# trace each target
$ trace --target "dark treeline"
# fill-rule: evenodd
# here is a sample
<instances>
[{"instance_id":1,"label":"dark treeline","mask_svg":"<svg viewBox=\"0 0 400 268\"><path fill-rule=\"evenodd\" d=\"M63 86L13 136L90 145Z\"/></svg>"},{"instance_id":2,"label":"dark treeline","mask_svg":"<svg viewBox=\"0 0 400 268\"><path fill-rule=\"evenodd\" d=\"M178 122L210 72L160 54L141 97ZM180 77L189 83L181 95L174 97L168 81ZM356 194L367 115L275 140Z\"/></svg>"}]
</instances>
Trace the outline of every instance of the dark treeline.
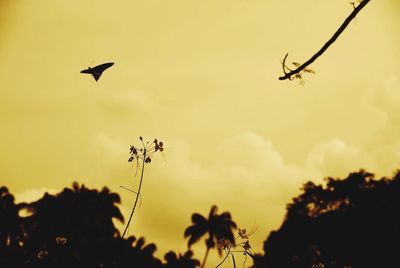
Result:
<instances>
[{"instance_id":1,"label":"dark treeline","mask_svg":"<svg viewBox=\"0 0 400 268\"><path fill-rule=\"evenodd\" d=\"M279 230L271 232L264 244L265 255L256 257L256 267L280 268L298 268L323 267L327 268L346 267L359 268L400 267L400 259L398 255L400 251L400 172L389 178L375 179L373 174L362 171L351 174L345 179L326 178L326 185L317 185L311 182L304 184L302 193L288 205L286 217Z\"/></svg>"},{"instance_id":2,"label":"dark treeline","mask_svg":"<svg viewBox=\"0 0 400 268\"><path fill-rule=\"evenodd\" d=\"M139 238L131 236L126 239L122 239L119 232L113 224L112 219L123 221L123 217L117 205L120 201L119 195L104 188L100 191L89 189L74 182L72 189L66 188L60 193L54 196L46 193L40 200L27 204L15 204L13 196L6 187L0 187L0 267L8 268L39 267L57 267L62 268L83 267L87 268L130 267L168 267L195 268L200 262L193 258L193 253L189 250L183 254L177 254L171 251L166 254L163 261L153 256L157 246L152 243L146 244L143 237Z\"/></svg>"},{"instance_id":3,"label":"dark treeline","mask_svg":"<svg viewBox=\"0 0 400 268\"><path fill-rule=\"evenodd\" d=\"M362 170L342 179L327 178L325 185L317 185L311 182L304 184L302 193L288 205L285 219L280 228L270 233L264 244L264 254L256 254L254 262L254 268L301 268L322 267L329 268L400 267L400 260L397 255L400 250L400 173L395 174L392 178L375 179L373 175ZM72 188L65 188L61 193L54 195L45 194L41 199L31 203L16 204L13 196L6 187L0 187L0 267L14 268L53 267L85 267L89 268L102 267L191 268L204 266L207 254L201 262L193 257L193 252L189 250L184 253L167 252L162 260L154 256L157 246L152 243L146 243L143 237L138 238L133 236L123 239L113 223L113 219L124 221L118 206L120 202L120 196L104 188L100 191L74 183ZM207 218L196 213L192 214L192 225L187 228L184 233L189 240L188 246L204 238L207 250L217 248L217 244L220 239L233 242L232 233L236 226L228 212L217 214L217 208L213 206ZM269 215L259 215L260 219ZM215 264L207 263L211 268ZM229 266L232 262L223 265Z\"/></svg>"}]
</instances>

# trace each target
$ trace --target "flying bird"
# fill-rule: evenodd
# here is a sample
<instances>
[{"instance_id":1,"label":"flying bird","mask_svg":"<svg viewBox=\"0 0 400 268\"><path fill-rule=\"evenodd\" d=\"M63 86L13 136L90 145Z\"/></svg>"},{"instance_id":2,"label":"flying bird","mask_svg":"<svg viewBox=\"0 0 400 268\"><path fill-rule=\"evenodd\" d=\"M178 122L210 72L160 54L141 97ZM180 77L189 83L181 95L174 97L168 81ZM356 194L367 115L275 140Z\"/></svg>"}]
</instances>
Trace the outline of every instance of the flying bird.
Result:
<instances>
[{"instance_id":1,"label":"flying bird","mask_svg":"<svg viewBox=\"0 0 400 268\"><path fill-rule=\"evenodd\" d=\"M98 65L92 68L90 67L87 68L89 69L82 70L80 73L92 74L95 80L98 81L98 80L104 71L113 65L115 64L112 62L108 62L110 63L106 63Z\"/></svg>"}]
</instances>

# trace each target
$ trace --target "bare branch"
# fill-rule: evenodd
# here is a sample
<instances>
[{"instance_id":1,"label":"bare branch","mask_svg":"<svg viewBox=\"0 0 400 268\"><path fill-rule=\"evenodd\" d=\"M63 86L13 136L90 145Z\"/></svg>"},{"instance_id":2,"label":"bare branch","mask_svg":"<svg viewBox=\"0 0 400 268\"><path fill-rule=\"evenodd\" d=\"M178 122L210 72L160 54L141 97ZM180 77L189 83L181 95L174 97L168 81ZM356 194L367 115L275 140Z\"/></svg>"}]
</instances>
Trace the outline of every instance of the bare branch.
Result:
<instances>
[{"instance_id":1,"label":"bare branch","mask_svg":"<svg viewBox=\"0 0 400 268\"><path fill-rule=\"evenodd\" d=\"M282 67L285 75L280 77L279 76L279 80L285 80L287 79L292 80L294 75L298 74L308 66L312 63L327 50L330 45L333 44L340 35L345 29L348 25L364 7L365 6L371 1L369 0L364 0L360 2L358 6L354 8L353 12L350 14L339 28L334 34L325 44L320 50L307 61L294 70L292 70L288 69L285 63L285 62L288 55L287 53L282 63ZM285 70L291 70L288 72Z\"/></svg>"}]
</instances>

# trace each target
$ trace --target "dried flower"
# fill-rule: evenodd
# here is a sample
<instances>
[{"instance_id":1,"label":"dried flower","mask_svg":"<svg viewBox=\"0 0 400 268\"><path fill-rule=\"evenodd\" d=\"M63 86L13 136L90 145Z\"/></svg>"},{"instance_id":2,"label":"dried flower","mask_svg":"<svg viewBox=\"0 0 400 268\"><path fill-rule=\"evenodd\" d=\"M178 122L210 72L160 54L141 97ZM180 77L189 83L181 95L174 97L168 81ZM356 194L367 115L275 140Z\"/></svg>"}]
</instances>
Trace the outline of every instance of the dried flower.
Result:
<instances>
[{"instance_id":1,"label":"dried flower","mask_svg":"<svg viewBox=\"0 0 400 268\"><path fill-rule=\"evenodd\" d=\"M137 154L137 150L134 146L130 146L130 153L136 155Z\"/></svg>"},{"instance_id":2,"label":"dried flower","mask_svg":"<svg viewBox=\"0 0 400 268\"><path fill-rule=\"evenodd\" d=\"M158 149L161 153L163 150L163 142L159 141L158 143L157 139L154 140L155 146L155 151L158 151Z\"/></svg>"},{"instance_id":3,"label":"dried flower","mask_svg":"<svg viewBox=\"0 0 400 268\"><path fill-rule=\"evenodd\" d=\"M239 227L238 231L238 235L243 239L248 239L248 235L246 233L246 229L240 229Z\"/></svg>"},{"instance_id":4,"label":"dried flower","mask_svg":"<svg viewBox=\"0 0 400 268\"><path fill-rule=\"evenodd\" d=\"M217 249L220 251L224 250L228 250L230 249L232 245L230 241L226 239L220 239L219 241L218 239L217 245Z\"/></svg>"},{"instance_id":5,"label":"dried flower","mask_svg":"<svg viewBox=\"0 0 400 268\"><path fill-rule=\"evenodd\" d=\"M247 251L251 249L251 247L249 243L249 240L245 240L247 241L243 242L243 246L242 244L244 250Z\"/></svg>"}]
</instances>

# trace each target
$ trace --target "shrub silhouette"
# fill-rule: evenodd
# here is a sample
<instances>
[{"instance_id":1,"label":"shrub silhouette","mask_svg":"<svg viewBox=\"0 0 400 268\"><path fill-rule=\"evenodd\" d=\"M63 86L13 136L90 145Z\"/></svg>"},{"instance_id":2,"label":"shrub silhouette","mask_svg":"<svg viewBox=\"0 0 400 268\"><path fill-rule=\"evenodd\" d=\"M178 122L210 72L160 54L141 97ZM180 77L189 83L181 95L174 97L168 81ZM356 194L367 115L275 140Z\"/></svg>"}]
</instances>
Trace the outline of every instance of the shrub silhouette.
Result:
<instances>
[{"instance_id":1,"label":"shrub silhouette","mask_svg":"<svg viewBox=\"0 0 400 268\"><path fill-rule=\"evenodd\" d=\"M326 178L326 186L315 184L311 182L304 184L302 193L288 205L286 217L279 230L271 232L264 244L265 256L258 255L255 262L255 267L296 267L296 268L317 266L328 267L400 267L400 259L396 256L400 250L400 171L391 178L374 179L374 175L361 170L343 179Z\"/></svg>"}]
</instances>

